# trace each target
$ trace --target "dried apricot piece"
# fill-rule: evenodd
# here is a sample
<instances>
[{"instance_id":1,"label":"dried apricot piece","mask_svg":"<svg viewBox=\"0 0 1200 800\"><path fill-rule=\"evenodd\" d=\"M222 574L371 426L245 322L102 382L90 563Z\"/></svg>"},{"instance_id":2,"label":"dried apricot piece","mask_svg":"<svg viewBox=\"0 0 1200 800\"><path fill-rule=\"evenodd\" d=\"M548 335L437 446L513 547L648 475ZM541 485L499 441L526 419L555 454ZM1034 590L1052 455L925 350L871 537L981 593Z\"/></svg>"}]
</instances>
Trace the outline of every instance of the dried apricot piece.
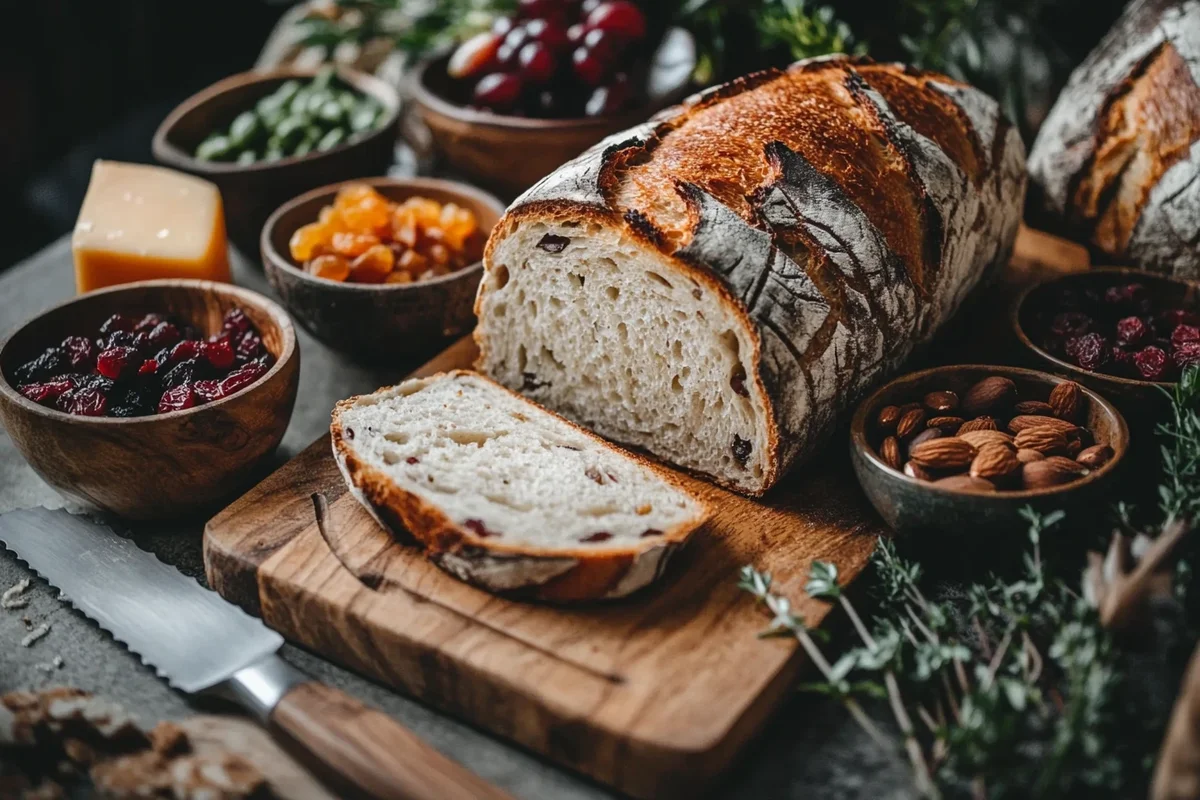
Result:
<instances>
[{"instance_id":1,"label":"dried apricot piece","mask_svg":"<svg viewBox=\"0 0 1200 800\"><path fill-rule=\"evenodd\" d=\"M317 277L340 282L345 281L350 275L350 263L343 256L332 254L327 254L316 257L308 263L307 270L312 274Z\"/></svg>"},{"instance_id":2,"label":"dried apricot piece","mask_svg":"<svg viewBox=\"0 0 1200 800\"><path fill-rule=\"evenodd\" d=\"M363 254L372 247L380 243L379 238L373 234L365 233L337 232L331 236L331 247L333 252L349 258L353 258Z\"/></svg>"},{"instance_id":3,"label":"dried apricot piece","mask_svg":"<svg viewBox=\"0 0 1200 800\"><path fill-rule=\"evenodd\" d=\"M328 243L328 233L324 225L316 222L299 227L293 234L289 242L289 248L293 259L299 262L305 262L320 254Z\"/></svg>"},{"instance_id":4,"label":"dried apricot piece","mask_svg":"<svg viewBox=\"0 0 1200 800\"><path fill-rule=\"evenodd\" d=\"M383 245L376 245L369 248L352 262L350 270L350 279L356 282L365 283L379 283L384 281L392 271L394 263L394 255L388 247Z\"/></svg>"},{"instance_id":5,"label":"dried apricot piece","mask_svg":"<svg viewBox=\"0 0 1200 800\"><path fill-rule=\"evenodd\" d=\"M393 284L408 284L413 282L414 278L412 274L406 271L400 270L396 270L389 274L384 283Z\"/></svg>"},{"instance_id":6,"label":"dried apricot piece","mask_svg":"<svg viewBox=\"0 0 1200 800\"><path fill-rule=\"evenodd\" d=\"M424 270L427 266L427 259L421 254L414 250L406 250L399 258L397 264L398 269L412 273L417 273Z\"/></svg>"}]
</instances>

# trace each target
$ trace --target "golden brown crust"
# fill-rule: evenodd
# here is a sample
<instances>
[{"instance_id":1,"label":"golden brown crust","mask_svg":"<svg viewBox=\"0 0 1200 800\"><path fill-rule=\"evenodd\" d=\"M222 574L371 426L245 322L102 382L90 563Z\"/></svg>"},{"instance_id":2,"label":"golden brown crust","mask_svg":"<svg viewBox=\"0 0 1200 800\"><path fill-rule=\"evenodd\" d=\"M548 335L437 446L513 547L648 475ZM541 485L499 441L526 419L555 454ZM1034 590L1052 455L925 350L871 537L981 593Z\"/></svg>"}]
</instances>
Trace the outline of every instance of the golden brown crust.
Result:
<instances>
[{"instance_id":1,"label":"golden brown crust","mask_svg":"<svg viewBox=\"0 0 1200 800\"><path fill-rule=\"evenodd\" d=\"M699 509L694 517L669 529L640 547L598 549L579 547L550 550L481 536L456 524L435 505L397 486L385 473L360 460L354 453L340 415L360 398L356 396L337 403L332 413L331 438L335 456L351 488L357 490L384 524L399 536L409 535L435 559L440 554L452 553L461 558L522 558L557 561L572 560L576 562L568 571L540 585L524 587L513 592L543 600L560 602L602 598L610 594L639 559L657 548L676 549L711 516L711 510L704 500L685 488L678 476L661 465L641 455L624 450L553 412L545 410L576 431L648 469L691 498ZM531 401L483 376L466 370L456 370L420 379L425 381L448 380L468 376L484 381L526 404L534 405Z\"/></svg>"}]
</instances>

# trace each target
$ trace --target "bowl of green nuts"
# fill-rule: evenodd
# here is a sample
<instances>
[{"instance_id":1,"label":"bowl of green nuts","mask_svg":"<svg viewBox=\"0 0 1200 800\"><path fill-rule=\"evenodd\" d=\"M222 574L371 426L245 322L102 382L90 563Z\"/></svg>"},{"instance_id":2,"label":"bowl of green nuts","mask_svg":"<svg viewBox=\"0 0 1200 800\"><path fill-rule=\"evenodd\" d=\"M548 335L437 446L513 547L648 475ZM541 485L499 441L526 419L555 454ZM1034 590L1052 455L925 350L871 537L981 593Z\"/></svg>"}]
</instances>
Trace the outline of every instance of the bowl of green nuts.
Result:
<instances>
[{"instance_id":1,"label":"bowl of green nuts","mask_svg":"<svg viewBox=\"0 0 1200 800\"><path fill-rule=\"evenodd\" d=\"M184 101L168 115L156 131L152 145L154 156L161 163L215 182L222 194L229 238L244 254L255 254L261 229L268 216L285 201L312 188L357 177L384 173L393 159L401 101L394 87L370 74L328 65L316 68L286 68L264 72L248 72L225 78Z\"/></svg>"}]
</instances>

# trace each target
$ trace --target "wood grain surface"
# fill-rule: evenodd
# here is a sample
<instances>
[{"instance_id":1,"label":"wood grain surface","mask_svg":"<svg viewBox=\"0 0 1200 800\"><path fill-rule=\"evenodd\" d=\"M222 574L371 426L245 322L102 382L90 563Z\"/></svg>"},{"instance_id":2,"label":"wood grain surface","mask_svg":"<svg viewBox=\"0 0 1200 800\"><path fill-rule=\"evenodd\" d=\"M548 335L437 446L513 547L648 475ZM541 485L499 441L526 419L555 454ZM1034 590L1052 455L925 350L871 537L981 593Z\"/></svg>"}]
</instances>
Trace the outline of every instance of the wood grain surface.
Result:
<instances>
[{"instance_id":1,"label":"wood grain surface","mask_svg":"<svg viewBox=\"0 0 1200 800\"><path fill-rule=\"evenodd\" d=\"M853 479L843 436L757 501L685 477L717 510L712 521L700 530L660 583L619 603L567 608L539 606L494 597L450 577L383 531L347 492L334 464L327 435L208 523L203 543L209 584L290 639L635 797L690 797L705 792L751 738L792 685L805 660L795 641L755 639L767 620L749 596L736 587L737 570L747 563L769 572L810 626L820 625L830 608L801 591L813 559L834 561L843 582L851 582L866 565L877 535L886 532ZM1014 260L1025 270L1079 267L1057 252L1058 243L1022 236ZM417 375L471 365L476 354L472 341L463 339L422 368ZM327 540L316 527L311 496L322 491L328 499Z\"/></svg>"}]
</instances>

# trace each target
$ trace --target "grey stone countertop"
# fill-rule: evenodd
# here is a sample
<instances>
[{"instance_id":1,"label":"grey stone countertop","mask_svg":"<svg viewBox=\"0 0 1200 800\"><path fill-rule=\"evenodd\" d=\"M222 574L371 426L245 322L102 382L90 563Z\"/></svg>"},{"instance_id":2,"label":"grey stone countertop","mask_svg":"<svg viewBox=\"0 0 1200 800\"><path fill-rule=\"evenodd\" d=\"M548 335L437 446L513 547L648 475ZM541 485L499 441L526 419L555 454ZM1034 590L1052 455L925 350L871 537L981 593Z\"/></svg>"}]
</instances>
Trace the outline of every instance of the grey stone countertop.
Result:
<instances>
[{"instance_id":1,"label":"grey stone countertop","mask_svg":"<svg viewBox=\"0 0 1200 800\"><path fill-rule=\"evenodd\" d=\"M27 577L33 578L29 606L19 611L0 611L0 693L70 684L116 700L135 713L144 725L215 708L207 701L192 701L169 688L135 657L84 616L57 599L57 594L0 548L0 591ZM907 767L900 755L881 752L835 703L813 695L798 695L786 702L723 781L714 786L710 796L744 798L906 798L912 796ZM304 649L287 645L282 655L297 667L389 713L436 748L519 798L603 798L615 796L610 790L549 763L502 740L343 669ZM327 430L330 409L338 399L396 381L400 372L368 369L345 361L300 329L299 337L303 358L296 410L275 461L281 464ZM27 319L75 294L69 238L63 238L0 277L0 336L6 336ZM60 507L64 501L29 468L6 434L0 429L0 512L37 505ZM139 544L189 575L203 579L201 536L203 518L132 532ZM240 285L271 294L260 268L235 255L234 278ZM29 648L19 646L27 631L23 617L52 625L48 635ZM56 655L64 662L58 670L47 669Z\"/></svg>"}]
</instances>

